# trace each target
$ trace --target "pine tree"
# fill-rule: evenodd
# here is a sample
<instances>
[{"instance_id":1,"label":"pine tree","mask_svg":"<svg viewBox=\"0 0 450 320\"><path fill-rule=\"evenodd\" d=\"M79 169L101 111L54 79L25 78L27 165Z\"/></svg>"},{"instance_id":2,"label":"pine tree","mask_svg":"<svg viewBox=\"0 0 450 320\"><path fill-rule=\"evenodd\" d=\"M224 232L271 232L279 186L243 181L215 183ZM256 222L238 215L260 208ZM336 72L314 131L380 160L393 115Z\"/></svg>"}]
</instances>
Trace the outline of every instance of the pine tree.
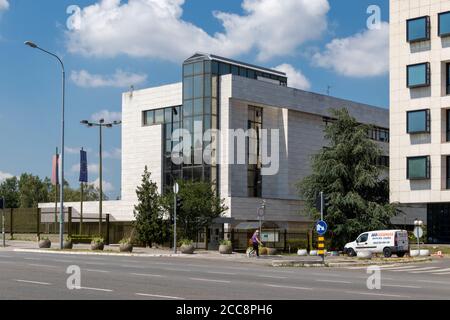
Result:
<instances>
[{"instance_id":1,"label":"pine tree","mask_svg":"<svg viewBox=\"0 0 450 320\"><path fill-rule=\"evenodd\" d=\"M329 226L332 244L333 248L342 248L345 243L355 239L357 235L365 231L389 228L391 217L397 214L397 208L389 203L389 184L386 175L380 167L376 165L376 160L381 154L381 150L378 144L368 138L368 132L370 126L360 124L350 115L346 109L331 110L335 120L325 128L325 137L330 144L312 158L312 174L301 181L298 185L301 195L306 202L306 212L318 219L318 214L315 208L316 200L321 190L326 195L328 204L325 219Z\"/></svg>"},{"instance_id":2,"label":"pine tree","mask_svg":"<svg viewBox=\"0 0 450 320\"><path fill-rule=\"evenodd\" d=\"M138 203L135 207L134 214L135 218L134 227L137 235L137 239L146 245L152 246L153 243L162 244L166 239L168 234L167 225L163 218L163 214L164 212L161 203L161 197L158 193L158 189L157 184L150 179L151 175L146 166L142 178L142 184L138 187L136 191L138 199Z\"/></svg>"}]
</instances>

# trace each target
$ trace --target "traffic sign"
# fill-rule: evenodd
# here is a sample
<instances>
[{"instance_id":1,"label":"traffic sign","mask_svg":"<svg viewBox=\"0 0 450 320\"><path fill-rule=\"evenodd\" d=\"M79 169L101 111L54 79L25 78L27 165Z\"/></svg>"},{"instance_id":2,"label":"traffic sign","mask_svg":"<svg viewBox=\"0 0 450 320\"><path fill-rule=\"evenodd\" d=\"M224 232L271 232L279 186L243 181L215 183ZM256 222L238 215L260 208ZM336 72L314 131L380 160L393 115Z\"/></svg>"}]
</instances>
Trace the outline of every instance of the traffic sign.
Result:
<instances>
[{"instance_id":1,"label":"traffic sign","mask_svg":"<svg viewBox=\"0 0 450 320\"><path fill-rule=\"evenodd\" d=\"M258 218L264 218L265 212L264 208L261 207L257 209L257 212Z\"/></svg>"},{"instance_id":2,"label":"traffic sign","mask_svg":"<svg viewBox=\"0 0 450 320\"><path fill-rule=\"evenodd\" d=\"M316 225L316 230L319 235L324 235L326 232L328 227L326 222L322 220L320 220Z\"/></svg>"},{"instance_id":3,"label":"traffic sign","mask_svg":"<svg viewBox=\"0 0 450 320\"><path fill-rule=\"evenodd\" d=\"M418 226L417 225L414 229L413 233L415 237L419 239L420 238L423 236L423 231L422 227Z\"/></svg>"},{"instance_id":4,"label":"traffic sign","mask_svg":"<svg viewBox=\"0 0 450 320\"><path fill-rule=\"evenodd\" d=\"M179 190L179 186L177 182L176 181L173 187L173 192L176 194L178 194Z\"/></svg>"}]
</instances>

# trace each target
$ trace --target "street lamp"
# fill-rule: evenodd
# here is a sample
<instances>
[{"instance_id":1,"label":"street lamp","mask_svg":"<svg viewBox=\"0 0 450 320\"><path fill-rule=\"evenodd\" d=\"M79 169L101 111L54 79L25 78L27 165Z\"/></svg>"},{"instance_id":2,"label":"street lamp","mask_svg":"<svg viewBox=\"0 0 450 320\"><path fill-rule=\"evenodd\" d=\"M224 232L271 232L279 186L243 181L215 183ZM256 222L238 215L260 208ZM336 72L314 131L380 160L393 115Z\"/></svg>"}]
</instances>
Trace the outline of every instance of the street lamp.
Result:
<instances>
[{"instance_id":1,"label":"street lamp","mask_svg":"<svg viewBox=\"0 0 450 320\"><path fill-rule=\"evenodd\" d=\"M93 126L99 127L99 195L100 193L99 202L99 235L101 238L102 232L102 226L101 228L102 220L102 203L103 199L102 178L102 140L103 136L102 135L102 131L103 127L110 128L111 128L115 125L120 125L122 121L114 121L110 123L105 123L105 119L101 119L97 122L90 122L87 120L82 120L80 123L90 128L91 127L95 127Z\"/></svg>"},{"instance_id":2,"label":"street lamp","mask_svg":"<svg viewBox=\"0 0 450 320\"><path fill-rule=\"evenodd\" d=\"M47 54L52 56L58 60L62 68L62 109L61 132L61 176L60 199L60 249L63 249L64 233L64 159L65 123L65 68L63 63L61 59L55 54L41 48L34 43L30 41L26 41L24 44L30 47L30 48L37 49Z\"/></svg>"}]
</instances>

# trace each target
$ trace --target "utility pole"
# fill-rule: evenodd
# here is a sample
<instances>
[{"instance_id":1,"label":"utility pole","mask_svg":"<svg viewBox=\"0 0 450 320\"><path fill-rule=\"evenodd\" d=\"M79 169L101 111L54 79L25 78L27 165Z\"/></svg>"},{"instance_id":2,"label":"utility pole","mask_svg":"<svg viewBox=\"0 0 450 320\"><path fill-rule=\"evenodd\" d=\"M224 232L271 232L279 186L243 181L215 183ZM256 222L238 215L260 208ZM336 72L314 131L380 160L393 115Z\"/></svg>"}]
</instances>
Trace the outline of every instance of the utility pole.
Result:
<instances>
[{"instance_id":1,"label":"utility pole","mask_svg":"<svg viewBox=\"0 0 450 320\"><path fill-rule=\"evenodd\" d=\"M173 187L174 197L174 252L176 255L177 251L177 195L179 191L179 186L177 182L175 182Z\"/></svg>"},{"instance_id":2,"label":"utility pole","mask_svg":"<svg viewBox=\"0 0 450 320\"><path fill-rule=\"evenodd\" d=\"M6 247L6 242L5 225L5 216L4 212L5 206L5 200L2 196L2 198L0 198L0 208L2 211L2 231L3 247Z\"/></svg>"}]
</instances>

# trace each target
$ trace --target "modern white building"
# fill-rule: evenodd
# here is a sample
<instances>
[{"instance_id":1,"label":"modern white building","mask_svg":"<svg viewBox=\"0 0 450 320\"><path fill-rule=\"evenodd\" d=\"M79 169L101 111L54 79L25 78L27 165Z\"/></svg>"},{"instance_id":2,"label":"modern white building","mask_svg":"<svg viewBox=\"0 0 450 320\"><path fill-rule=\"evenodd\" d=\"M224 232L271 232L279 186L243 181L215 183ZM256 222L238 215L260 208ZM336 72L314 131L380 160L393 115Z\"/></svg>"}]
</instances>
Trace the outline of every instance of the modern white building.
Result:
<instances>
[{"instance_id":1,"label":"modern white building","mask_svg":"<svg viewBox=\"0 0 450 320\"><path fill-rule=\"evenodd\" d=\"M305 229L310 222L309 218L300 214L304 204L298 193L296 183L311 173L311 157L325 146L324 129L331 119L329 112L332 108L347 108L352 116L362 123L374 126L370 133L371 138L377 141L386 153L380 162L388 166L389 112L385 109L287 87L288 79L284 73L208 54L196 54L183 62L183 82L124 93L122 97L122 195L119 201L104 202L104 213L110 213L113 221L129 221L133 219L133 207L137 203L136 188L140 184L145 165L151 172L153 181L157 183L161 193L172 186L174 179L209 180L215 184L218 192L229 208L224 218L211 229L213 235L223 230L223 223L232 228L238 227L242 222L257 222L257 210L265 199L265 221L281 229L292 231ZM278 161L274 174L264 175L263 150L251 147L248 141L259 141L264 137L252 136L245 140L202 138L202 134L210 128L219 130L228 137L231 130L265 129L277 130L279 137L269 139L271 147L268 153L274 162ZM172 162L171 155L180 138L172 135L177 128L184 128L193 136L188 138L192 143L193 154L191 160L195 160L195 150L203 151L208 154L212 161L190 161L194 164L177 165ZM98 213L98 203L85 203L84 212ZM246 162L239 164L233 164L243 152ZM79 210L79 203L68 203L73 209L75 215ZM256 159L252 165L248 163L249 158ZM55 205L40 205L51 207Z\"/></svg>"},{"instance_id":2,"label":"modern white building","mask_svg":"<svg viewBox=\"0 0 450 320\"><path fill-rule=\"evenodd\" d=\"M427 223L427 237L430 242L450 243L450 65L450 0L390 0L390 130L391 134L390 151L390 176L391 202L409 206L423 205L428 209L419 217Z\"/></svg>"}]
</instances>

